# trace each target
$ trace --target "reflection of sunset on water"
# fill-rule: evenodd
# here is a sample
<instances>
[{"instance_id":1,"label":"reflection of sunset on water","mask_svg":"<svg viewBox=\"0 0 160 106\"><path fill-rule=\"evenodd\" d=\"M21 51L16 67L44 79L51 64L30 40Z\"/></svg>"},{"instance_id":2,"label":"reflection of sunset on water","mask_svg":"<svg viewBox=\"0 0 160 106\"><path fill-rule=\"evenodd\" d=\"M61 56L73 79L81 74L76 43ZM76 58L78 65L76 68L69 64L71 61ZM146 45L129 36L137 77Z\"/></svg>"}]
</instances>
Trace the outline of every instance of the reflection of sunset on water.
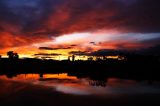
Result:
<instances>
[{"instance_id":1,"label":"reflection of sunset on water","mask_svg":"<svg viewBox=\"0 0 160 106\"><path fill-rule=\"evenodd\" d=\"M48 78L51 79L49 78L54 79L64 79L73 80L77 80L77 77L75 76L68 76L68 74L67 73L64 73L60 74L44 74L43 76L44 80L45 78L48 79ZM13 80L36 80L40 79L40 74L19 74L21 75L16 75L16 76L11 79ZM5 76L1 76L1 79L7 79L7 77Z\"/></svg>"},{"instance_id":2,"label":"reflection of sunset on water","mask_svg":"<svg viewBox=\"0 0 160 106\"><path fill-rule=\"evenodd\" d=\"M66 73L62 73L64 74L45 74L44 73L43 78L51 78L60 79L64 79L77 80L77 77L73 76L68 76L68 74Z\"/></svg>"},{"instance_id":3,"label":"reflection of sunset on water","mask_svg":"<svg viewBox=\"0 0 160 106\"><path fill-rule=\"evenodd\" d=\"M139 93L137 94L146 93L154 93L159 92L159 89L154 86L151 86L149 85L145 82L138 82L133 80L129 80L114 78L107 78L102 81L103 80L93 80L89 78L77 78L77 76L70 76L66 73L63 73L59 74L42 74L44 75L38 74L25 74L17 75L11 78L6 78L8 77L4 75L0 76L0 79L13 81L16 82L20 82L29 83L35 85L40 85L55 89L57 91L65 94L82 95L105 95L112 94L116 95L123 94L132 94Z\"/></svg>"}]
</instances>

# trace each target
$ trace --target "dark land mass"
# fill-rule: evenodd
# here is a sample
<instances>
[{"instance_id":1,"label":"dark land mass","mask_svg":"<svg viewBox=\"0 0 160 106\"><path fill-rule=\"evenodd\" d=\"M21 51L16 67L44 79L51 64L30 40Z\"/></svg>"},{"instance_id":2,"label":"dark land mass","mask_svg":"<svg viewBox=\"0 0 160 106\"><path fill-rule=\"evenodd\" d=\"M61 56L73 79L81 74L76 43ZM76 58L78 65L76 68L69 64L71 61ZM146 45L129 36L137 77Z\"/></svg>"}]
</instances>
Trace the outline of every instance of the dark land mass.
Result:
<instances>
[{"instance_id":1,"label":"dark land mass","mask_svg":"<svg viewBox=\"0 0 160 106\"><path fill-rule=\"evenodd\" d=\"M32 73L39 74L40 77L43 77L43 74L62 73L68 73L69 76L77 76L77 78L89 78L100 82L99 85L106 83L106 78L114 77L119 78L127 79L131 79L139 81L146 80L151 84L155 81L160 81L159 73L160 67L159 68L160 61L160 57L150 56L141 56L135 55L137 56L130 56L125 60L112 60L112 59L92 61L57 61L51 60L29 59L0 59L0 75L6 75L9 79L19 74L27 74ZM115 106L119 105L126 106L137 106L135 105L149 106L160 105L159 99L160 97L160 92L153 93L125 94L110 94L101 96L95 95L74 95L58 92L52 87L44 86L12 81L0 80L0 105L3 106L61 106L70 106L74 105L79 106ZM42 80L47 80L46 78Z\"/></svg>"},{"instance_id":2,"label":"dark land mass","mask_svg":"<svg viewBox=\"0 0 160 106\"><path fill-rule=\"evenodd\" d=\"M145 56L137 55L134 55L130 56L126 56L126 60L117 60L111 59L92 61L70 61L66 60L62 61L49 60L33 59L3 59L5 58L0 59L0 74L3 75L7 75L8 77L12 77L17 75L18 74L36 73L41 75L48 73L67 73L70 75L72 75L80 77L84 77L88 76L94 79L94 78L101 79L109 77L124 78L128 79L143 80L160 80L159 74L160 66L160 57L156 56Z\"/></svg>"}]
</instances>

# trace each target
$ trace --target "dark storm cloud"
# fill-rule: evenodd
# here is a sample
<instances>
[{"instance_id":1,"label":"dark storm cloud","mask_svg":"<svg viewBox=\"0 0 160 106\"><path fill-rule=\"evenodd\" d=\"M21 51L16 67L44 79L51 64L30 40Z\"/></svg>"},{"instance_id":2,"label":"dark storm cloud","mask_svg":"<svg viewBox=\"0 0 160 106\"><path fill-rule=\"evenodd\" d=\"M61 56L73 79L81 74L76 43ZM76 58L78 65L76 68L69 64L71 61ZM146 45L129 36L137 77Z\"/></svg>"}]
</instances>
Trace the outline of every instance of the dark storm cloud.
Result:
<instances>
[{"instance_id":1,"label":"dark storm cloud","mask_svg":"<svg viewBox=\"0 0 160 106\"><path fill-rule=\"evenodd\" d=\"M114 19L114 21L118 20L117 21L121 20L123 21L119 24L122 25L125 30L129 29L127 30L134 32L134 31L137 32L160 32L160 13L159 15L160 9L160 1L158 0L137 0L135 4L130 6L128 9L121 14L117 15L117 18Z\"/></svg>"},{"instance_id":2,"label":"dark storm cloud","mask_svg":"<svg viewBox=\"0 0 160 106\"><path fill-rule=\"evenodd\" d=\"M160 0L0 0L0 32L10 33L13 38L16 36L24 41L29 39L33 39L32 36L37 36L33 38L35 39L41 36L47 37L45 38L49 40L51 36L56 36L67 33L90 31L101 29L115 29L120 31L129 32L149 33L160 32L160 4ZM12 41L14 42L9 42L14 46L16 41ZM19 45L24 45L21 41ZM3 36L5 35L0 35L0 37ZM5 47L5 45L2 46Z\"/></svg>"},{"instance_id":3,"label":"dark storm cloud","mask_svg":"<svg viewBox=\"0 0 160 106\"><path fill-rule=\"evenodd\" d=\"M49 24L48 29L52 29L56 32L57 31L61 33L69 33L73 32L84 31L100 29L117 29L121 31L130 32L140 32L144 33L149 32L159 32L160 26L160 22L159 20L160 16L159 14L160 10L159 1L157 0L129 0L131 1L123 0L100 0L102 1L96 0L83 0L79 1L75 0L69 0L66 2L62 3L62 5L60 5L60 8L61 12L55 13L51 15L53 20L49 20Z\"/></svg>"},{"instance_id":4,"label":"dark storm cloud","mask_svg":"<svg viewBox=\"0 0 160 106\"><path fill-rule=\"evenodd\" d=\"M15 0L1 0L0 3L0 20L1 24L0 26L6 31L13 33L25 33L32 32L40 30L41 27L43 27L43 23L42 25L43 20L47 19L47 18L50 14L51 10L54 10L52 9L54 5L53 3L51 6L50 1L50 0Z\"/></svg>"},{"instance_id":5,"label":"dark storm cloud","mask_svg":"<svg viewBox=\"0 0 160 106\"><path fill-rule=\"evenodd\" d=\"M128 30L132 31L145 32L159 32L160 26L160 20L159 22L160 16L159 14L160 10L160 5L159 7L160 1L158 0L129 0L131 1L123 0L100 0L102 1L96 0L66 0L68 1L62 0L0 0L0 24L1 22L0 28L4 30L16 33L36 33L45 32L48 34L49 32L53 33L62 33L76 31L90 30L94 29L109 28L119 28L128 31ZM52 24L46 23L47 19ZM8 28L8 26L11 27L12 28Z\"/></svg>"},{"instance_id":6,"label":"dark storm cloud","mask_svg":"<svg viewBox=\"0 0 160 106\"><path fill-rule=\"evenodd\" d=\"M132 54L139 55L154 56L160 56L160 45L155 45L157 46L153 46L148 48L135 50L128 50L124 49L120 50L104 49L103 49L96 51L86 54L86 55L91 56L108 56L123 55L131 55L129 54L134 55Z\"/></svg>"},{"instance_id":7,"label":"dark storm cloud","mask_svg":"<svg viewBox=\"0 0 160 106\"><path fill-rule=\"evenodd\" d=\"M101 50L95 51L91 53L87 54L90 56L113 56L111 55L115 56L113 55L118 55L122 54L121 51L109 49L103 49Z\"/></svg>"},{"instance_id":8,"label":"dark storm cloud","mask_svg":"<svg viewBox=\"0 0 160 106\"><path fill-rule=\"evenodd\" d=\"M43 24L43 23L45 19L46 21L57 2L58 1L54 0L54 2L51 0L1 0L0 3L0 39L1 45L0 43L0 48L14 47L27 45L39 42L44 42L49 40L50 38L50 36L46 36L46 34L33 35L35 34L33 33L38 33L42 31L42 30L46 30Z\"/></svg>"}]
</instances>

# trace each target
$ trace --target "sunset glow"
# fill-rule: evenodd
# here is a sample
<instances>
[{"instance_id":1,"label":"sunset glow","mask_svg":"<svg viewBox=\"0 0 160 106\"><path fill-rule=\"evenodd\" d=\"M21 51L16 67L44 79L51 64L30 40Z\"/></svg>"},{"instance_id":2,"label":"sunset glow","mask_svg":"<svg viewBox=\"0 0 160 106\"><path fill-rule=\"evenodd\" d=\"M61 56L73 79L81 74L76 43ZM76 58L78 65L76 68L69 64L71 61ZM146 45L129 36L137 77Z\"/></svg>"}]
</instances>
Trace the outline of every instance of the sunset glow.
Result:
<instances>
[{"instance_id":1,"label":"sunset glow","mask_svg":"<svg viewBox=\"0 0 160 106\"><path fill-rule=\"evenodd\" d=\"M134 50L147 48L159 45L160 34L159 29L159 18L157 21L157 14L152 11L156 11L154 7L150 7L150 1L147 2L144 0L142 2L134 0L127 1L125 0L115 0L111 1L105 0L101 1L95 0L86 0L78 1L70 0L66 2L65 0L56 1L56 0L51 1L49 0L33 0L18 2L21 0L6 1L2 0L0 3L4 9L1 9L0 13L11 13L9 14L0 15L0 53L3 57L7 57L6 52L11 51L17 52L20 56L20 58L43 58L47 56L40 57L36 54L55 54L60 54L57 56L47 57L58 60L67 59L71 55L70 52L93 52L106 49L122 50ZM143 14L143 18L139 15L139 14ZM147 12L152 9L151 13ZM47 8L45 8L47 4ZM21 8L24 7L25 9Z\"/></svg>"},{"instance_id":2,"label":"sunset glow","mask_svg":"<svg viewBox=\"0 0 160 106\"><path fill-rule=\"evenodd\" d=\"M73 106L117 106L115 105L129 106L133 105L136 106L140 105L145 106L149 104L160 104L159 100L160 96L160 75L159 77L160 63L160 0L0 0L0 106Z\"/></svg>"}]
</instances>

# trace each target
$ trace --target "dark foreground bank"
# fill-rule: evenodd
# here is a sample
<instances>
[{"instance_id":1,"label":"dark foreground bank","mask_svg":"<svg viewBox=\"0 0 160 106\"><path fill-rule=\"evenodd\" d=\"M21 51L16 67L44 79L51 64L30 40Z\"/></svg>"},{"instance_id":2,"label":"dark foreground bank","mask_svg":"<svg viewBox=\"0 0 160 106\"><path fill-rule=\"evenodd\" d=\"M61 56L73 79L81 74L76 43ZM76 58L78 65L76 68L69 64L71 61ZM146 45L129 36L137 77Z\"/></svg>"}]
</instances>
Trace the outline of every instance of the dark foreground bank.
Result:
<instances>
[{"instance_id":1,"label":"dark foreground bank","mask_svg":"<svg viewBox=\"0 0 160 106\"><path fill-rule=\"evenodd\" d=\"M160 105L160 93L152 94L130 94L112 95L99 96L93 95L84 95L86 96L78 95L74 95L66 94L58 92L53 88L44 86L28 84L29 83L14 82L12 81L0 80L0 106L72 106L70 105L79 106L115 106L119 105L126 106L134 106L138 105L147 106L151 106Z\"/></svg>"},{"instance_id":2,"label":"dark foreground bank","mask_svg":"<svg viewBox=\"0 0 160 106\"><path fill-rule=\"evenodd\" d=\"M57 61L51 60L31 59L18 59L14 60L8 59L0 59L0 75L6 75L10 77L16 76L18 74L23 74L34 73L38 74L53 73L67 73L75 75L90 76L94 77L98 75L102 77L103 76L105 75L105 79L107 77L112 77L125 78L139 80L147 80L160 81L159 73L160 67L159 68L160 61L158 57L143 57L139 56L134 57L130 58L126 59L128 60L107 60L87 61Z\"/></svg>"}]
</instances>

